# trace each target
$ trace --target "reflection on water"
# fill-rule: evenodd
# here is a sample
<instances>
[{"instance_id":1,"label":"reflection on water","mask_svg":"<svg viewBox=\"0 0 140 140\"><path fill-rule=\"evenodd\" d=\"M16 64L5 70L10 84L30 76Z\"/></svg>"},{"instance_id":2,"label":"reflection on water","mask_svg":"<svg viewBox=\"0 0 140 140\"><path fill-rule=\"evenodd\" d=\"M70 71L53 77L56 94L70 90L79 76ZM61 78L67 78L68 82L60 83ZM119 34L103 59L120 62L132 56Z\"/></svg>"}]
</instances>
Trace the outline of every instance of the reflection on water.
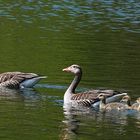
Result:
<instances>
[{"instance_id":1,"label":"reflection on water","mask_svg":"<svg viewBox=\"0 0 140 140\"><path fill-rule=\"evenodd\" d=\"M76 137L79 126L79 124L80 122L74 118L74 116L70 114L66 114L68 115L65 115L65 120L63 120L63 125L60 127L62 127L62 131L60 137L60 139L65 140L75 139Z\"/></svg>"},{"instance_id":2,"label":"reflection on water","mask_svg":"<svg viewBox=\"0 0 140 140\"><path fill-rule=\"evenodd\" d=\"M0 90L0 100L15 101L20 101L25 103L25 105L30 104L32 104L40 101L41 99L41 97L39 93L34 89L24 89L18 90L14 89L2 88Z\"/></svg>"},{"instance_id":3,"label":"reflection on water","mask_svg":"<svg viewBox=\"0 0 140 140\"><path fill-rule=\"evenodd\" d=\"M5 99L9 100L7 99L11 100L9 99L13 100L15 99L15 100L19 98L19 91L17 90L5 88L1 88L0 91L0 98L1 100Z\"/></svg>"},{"instance_id":4,"label":"reflection on water","mask_svg":"<svg viewBox=\"0 0 140 140\"><path fill-rule=\"evenodd\" d=\"M58 89L66 89L68 87L66 86L58 85L44 84L36 84L35 87L40 88L45 88Z\"/></svg>"},{"instance_id":5,"label":"reflection on water","mask_svg":"<svg viewBox=\"0 0 140 140\"><path fill-rule=\"evenodd\" d=\"M73 140L79 138L77 137L82 137L83 133L88 138L92 138L94 135L94 138L99 137L102 139L102 136L106 139L112 138L113 136L117 135L116 138L117 140L117 137L120 138L128 134L128 131L130 123L137 125L136 127L139 128L140 118L140 112L127 110L123 112L116 111L106 112L103 113L103 112L92 110L93 109L89 110L87 108L88 112L83 111L71 110L73 111L64 110L64 114L65 118L62 122L63 122L62 131L60 137L64 140ZM132 132L134 131L132 130L131 129L131 134L136 133L136 134L140 134L139 131ZM110 134L113 134L108 136L108 132L109 131ZM105 132L105 129L109 130Z\"/></svg>"},{"instance_id":6,"label":"reflection on water","mask_svg":"<svg viewBox=\"0 0 140 140\"><path fill-rule=\"evenodd\" d=\"M131 110L123 112L101 112L97 110L94 110L90 108L86 108L82 110L78 110L73 108L71 110L67 110L65 109L60 113L64 112L64 117L61 121L61 119L56 119L58 116L49 120L48 122L50 121L54 123L54 127L56 127L55 123L59 120L59 128L61 128L59 136L59 139L64 140L76 140L77 138L82 139L82 138L87 139L98 138L102 139L104 136L104 139L111 139L111 137L116 137L116 139L125 137L129 138L129 133L134 136L135 135L139 136L140 132L136 129L140 129L139 125L140 123L140 112L135 111ZM48 109L49 100L52 102L55 108L59 108L62 107L62 100L57 100L60 98L39 92L34 89L24 89L20 90L6 89L1 89L0 96L1 102L6 101L8 101L8 106L14 105L21 110L18 113L22 111L21 109L25 109L23 111L27 110L26 114L30 116L37 109L42 110L43 112L47 109ZM25 122L28 121L31 126L35 123L32 117L28 120L29 119L25 118L21 121ZM46 129L48 129L48 125L43 128L43 130L48 136L48 132L46 132ZM42 106L43 102L42 100L43 100L47 103L45 106ZM43 119L43 123L48 118L41 118L41 120ZM19 106L22 102L24 104L22 108ZM53 114L58 115L53 112L49 114ZM132 126L135 126L135 128L132 129ZM47 102L46 101L46 99L49 99ZM48 116L48 112L46 112L47 114ZM35 119L39 119L38 117ZM111 136L108 134L112 134ZM37 112L36 115L38 115ZM21 115L23 114L22 112ZM41 127L43 126L38 126Z\"/></svg>"},{"instance_id":7,"label":"reflection on water","mask_svg":"<svg viewBox=\"0 0 140 140\"><path fill-rule=\"evenodd\" d=\"M42 92L38 91L40 89L34 90L36 89L24 89L20 90L6 89L1 89L0 96L0 115L1 113L0 122L0 130L1 132L0 137L3 137L7 139L16 139L21 137L23 140L27 138L34 139L47 139L54 139L59 136L58 135L58 129L56 126L56 122L59 123L61 119L60 119L62 115L61 116L60 110L61 109L56 106L54 107L53 103L50 101L52 100L51 96L47 96L47 93L44 89ZM57 119L53 119L55 118L52 116L57 116ZM39 133L40 135L37 134Z\"/></svg>"}]
</instances>

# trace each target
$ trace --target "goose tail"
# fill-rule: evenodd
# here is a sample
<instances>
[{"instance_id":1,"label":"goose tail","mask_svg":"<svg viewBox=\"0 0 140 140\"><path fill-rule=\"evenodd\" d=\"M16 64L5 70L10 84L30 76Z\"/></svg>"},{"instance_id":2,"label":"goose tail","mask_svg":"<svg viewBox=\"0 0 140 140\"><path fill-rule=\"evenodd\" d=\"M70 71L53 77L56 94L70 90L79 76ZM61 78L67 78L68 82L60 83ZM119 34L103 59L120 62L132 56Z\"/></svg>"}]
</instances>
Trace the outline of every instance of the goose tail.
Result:
<instances>
[{"instance_id":1,"label":"goose tail","mask_svg":"<svg viewBox=\"0 0 140 140\"><path fill-rule=\"evenodd\" d=\"M49 76L37 76L41 79L44 79L48 77Z\"/></svg>"}]
</instances>

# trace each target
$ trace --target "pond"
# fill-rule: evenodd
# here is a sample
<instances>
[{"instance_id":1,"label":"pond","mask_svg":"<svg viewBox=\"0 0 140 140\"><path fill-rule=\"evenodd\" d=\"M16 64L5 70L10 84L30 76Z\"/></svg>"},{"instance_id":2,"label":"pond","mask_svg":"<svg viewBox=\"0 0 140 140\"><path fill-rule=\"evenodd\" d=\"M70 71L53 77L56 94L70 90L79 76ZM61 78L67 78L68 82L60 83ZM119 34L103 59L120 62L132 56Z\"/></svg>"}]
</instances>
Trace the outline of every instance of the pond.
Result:
<instances>
[{"instance_id":1,"label":"pond","mask_svg":"<svg viewBox=\"0 0 140 140\"><path fill-rule=\"evenodd\" d=\"M81 112L65 112L63 109L63 96L70 83L73 78L73 75L62 72L62 69L72 64L77 64L81 66L83 70L83 77L76 91L82 91L101 88L119 90L117 91L126 92L131 96L133 103L140 94L140 70L140 2L132 0L119 1L107 0L64 0L60 1L40 0L23 0L19 1L15 0L6 0L0 2L0 50L1 54L0 72L15 71L32 72L48 76L37 84L34 89L20 90L11 90L1 91L0 102L0 139L5 140L39 140L89 140L93 139L100 140L115 140L124 139L122 140L136 139L140 137L140 113L136 112L116 113L111 114L93 111Z\"/></svg>"}]
</instances>

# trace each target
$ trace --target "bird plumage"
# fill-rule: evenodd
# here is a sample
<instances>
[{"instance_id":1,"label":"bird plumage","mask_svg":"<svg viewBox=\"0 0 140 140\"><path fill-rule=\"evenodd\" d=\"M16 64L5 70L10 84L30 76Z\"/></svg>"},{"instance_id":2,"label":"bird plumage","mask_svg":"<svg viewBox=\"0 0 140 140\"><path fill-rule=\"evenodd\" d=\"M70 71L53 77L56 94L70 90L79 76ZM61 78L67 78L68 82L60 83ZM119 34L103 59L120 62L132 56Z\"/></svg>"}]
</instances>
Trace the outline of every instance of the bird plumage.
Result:
<instances>
[{"instance_id":1,"label":"bird plumage","mask_svg":"<svg viewBox=\"0 0 140 140\"><path fill-rule=\"evenodd\" d=\"M107 98L117 95L117 99L119 99L119 95L121 96L125 95L117 91L111 90L92 90L80 93L75 93L75 90L79 83L81 79L82 75L82 69L79 65L73 64L75 65L72 65L68 67L63 69L63 71L73 73L75 75L74 79L66 91L64 95L64 107L71 105L72 106L82 105L87 106L91 106L95 104L97 102L99 102L99 99L96 97L101 93L107 94L106 95ZM111 98L113 99L109 100L110 101L114 101L115 99ZM97 106L98 104L98 103L96 104Z\"/></svg>"},{"instance_id":2,"label":"bird plumage","mask_svg":"<svg viewBox=\"0 0 140 140\"><path fill-rule=\"evenodd\" d=\"M45 78L45 76L43 77L44 76L40 76L34 73L30 73L16 72L4 72L6 73L1 73L0 76L0 87L14 88L27 87L33 87L40 79ZM29 83L29 86L28 85L28 84L24 84L27 82L30 81Z\"/></svg>"},{"instance_id":3,"label":"bird plumage","mask_svg":"<svg viewBox=\"0 0 140 140\"><path fill-rule=\"evenodd\" d=\"M140 111L140 96L138 99L137 97L136 103L135 103L130 107L134 110Z\"/></svg>"},{"instance_id":4,"label":"bird plumage","mask_svg":"<svg viewBox=\"0 0 140 140\"><path fill-rule=\"evenodd\" d=\"M128 105L129 98L128 98L126 97L129 97L128 95L125 95L122 99L121 101L122 102L116 102L106 103L106 98L105 94L102 93L98 95L98 97L100 100L100 102L99 109L104 111L108 111L115 110L122 111L128 109L130 109L129 104ZM125 100L125 102L122 101L123 100ZM127 98L127 99L127 102L126 99L124 98Z\"/></svg>"}]
</instances>

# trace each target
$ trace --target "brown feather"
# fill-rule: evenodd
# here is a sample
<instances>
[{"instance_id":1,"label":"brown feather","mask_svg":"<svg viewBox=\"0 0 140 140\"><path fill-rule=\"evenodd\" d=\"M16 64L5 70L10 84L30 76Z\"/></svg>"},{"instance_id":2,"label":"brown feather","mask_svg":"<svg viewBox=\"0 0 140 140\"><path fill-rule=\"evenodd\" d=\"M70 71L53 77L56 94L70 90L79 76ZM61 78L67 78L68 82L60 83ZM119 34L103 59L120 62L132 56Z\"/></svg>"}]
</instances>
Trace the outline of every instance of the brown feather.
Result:
<instances>
[{"instance_id":1,"label":"brown feather","mask_svg":"<svg viewBox=\"0 0 140 140\"><path fill-rule=\"evenodd\" d=\"M0 75L0 87L16 88L18 88L20 83L24 81L25 80L33 78L39 76L37 74L31 73L16 72L6 72L1 74Z\"/></svg>"}]
</instances>

